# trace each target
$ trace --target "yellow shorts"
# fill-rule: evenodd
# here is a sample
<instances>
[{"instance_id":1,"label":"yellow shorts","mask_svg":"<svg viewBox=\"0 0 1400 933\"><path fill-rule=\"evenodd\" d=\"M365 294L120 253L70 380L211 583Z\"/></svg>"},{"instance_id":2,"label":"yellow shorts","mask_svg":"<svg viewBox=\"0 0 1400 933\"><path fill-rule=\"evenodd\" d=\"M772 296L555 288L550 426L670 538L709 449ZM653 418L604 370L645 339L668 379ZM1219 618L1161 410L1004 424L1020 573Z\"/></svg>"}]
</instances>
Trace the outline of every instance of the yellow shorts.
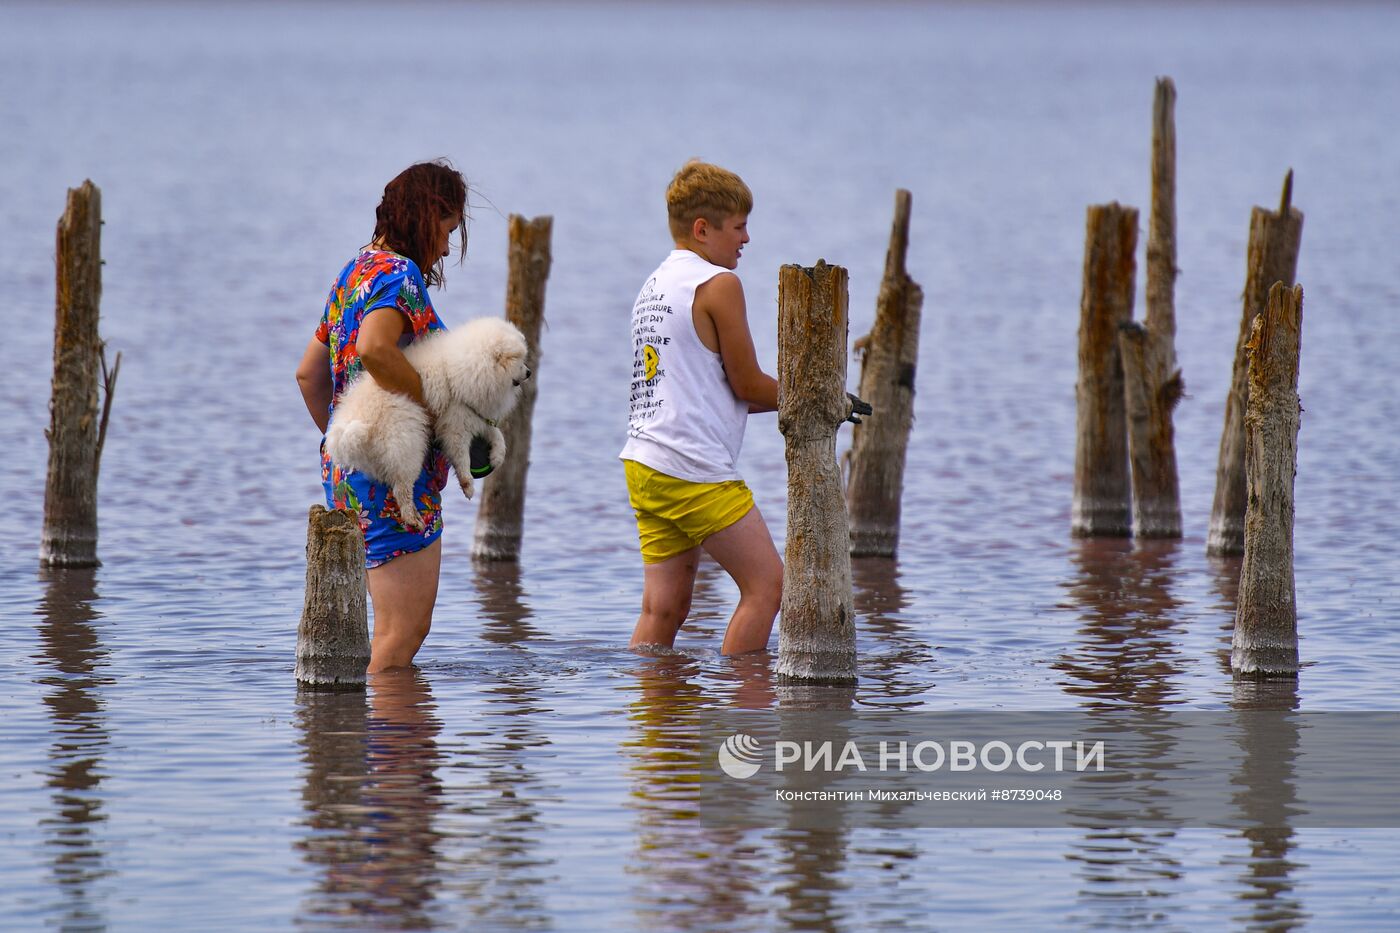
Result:
<instances>
[{"instance_id":1,"label":"yellow shorts","mask_svg":"<svg viewBox=\"0 0 1400 933\"><path fill-rule=\"evenodd\" d=\"M753 494L742 480L713 483L696 483L672 477L632 460L623 460L630 502L636 514L642 557L646 564L658 563L697 546L710 536L734 524L754 507Z\"/></svg>"}]
</instances>

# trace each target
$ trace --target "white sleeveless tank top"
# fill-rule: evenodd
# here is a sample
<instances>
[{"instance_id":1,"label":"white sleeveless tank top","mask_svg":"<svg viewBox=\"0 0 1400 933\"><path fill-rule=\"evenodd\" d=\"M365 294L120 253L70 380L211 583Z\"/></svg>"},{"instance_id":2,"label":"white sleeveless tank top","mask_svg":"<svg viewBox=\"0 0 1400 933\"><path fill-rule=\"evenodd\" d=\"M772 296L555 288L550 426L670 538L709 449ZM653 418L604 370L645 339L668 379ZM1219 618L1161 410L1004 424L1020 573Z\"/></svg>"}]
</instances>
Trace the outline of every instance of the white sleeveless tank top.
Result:
<instances>
[{"instance_id":1,"label":"white sleeveless tank top","mask_svg":"<svg viewBox=\"0 0 1400 933\"><path fill-rule=\"evenodd\" d=\"M619 458L635 460L662 473L688 481L709 483L740 479L736 468L750 405L733 394L718 353L708 349L696 334L691 313L697 287L729 269L710 263L689 249L672 251L642 287L634 306L632 321L634 365L630 397L629 438Z\"/></svg>"}]
</instances>

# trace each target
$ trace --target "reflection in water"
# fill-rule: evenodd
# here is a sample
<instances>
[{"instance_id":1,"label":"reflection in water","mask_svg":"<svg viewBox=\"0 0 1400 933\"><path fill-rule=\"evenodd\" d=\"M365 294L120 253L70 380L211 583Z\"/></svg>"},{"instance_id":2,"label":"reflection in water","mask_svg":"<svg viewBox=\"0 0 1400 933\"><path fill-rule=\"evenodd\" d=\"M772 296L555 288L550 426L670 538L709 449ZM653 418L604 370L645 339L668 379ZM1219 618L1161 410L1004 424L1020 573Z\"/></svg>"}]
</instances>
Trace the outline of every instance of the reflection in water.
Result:
<instances>
[{"instance_id":1,"label":"reflection in water","mask_svg":"<svg viewBox=\"0 0 1400 933\"><path fill-rule=\"evenodd\" d=\"M621 750L630 761L633 788L629 804L636 816L636 850L630 872L639 880L634 898L640 929L764 929L752 905L762 897L761 878L755 870L756 848L744 830L713 827L700 821L695 807L698 781L714 776L716 747L710 731L699 720L700 711L714 708L714 701L694 679L699 673L699 663L681 654L639 658L632 672L637 681L635 698L627 705L632 734ZM740 669L755 678L756 685L739 691L750 702L772 692L767 663L760 663L756 660Z\"/></svg>"},{"instance_id":2,"label":"reflection in water","mask_svg":"<svg viewBox=\"0 0 1400 933\"><path fill-rule=\"evenodd\" d=\"M777 833L774 840L781 850L779 873L783 880L777 890L786 902L779 910L785 925L794 930L838 931L861 926L835 899L848 886L842 878L846 872L850 845L850 832L845 809L837 807L833 812L836 817L833 825L819 829L802 828L790 825ZM853 686L785 685L779 688L781 711L830 711L835 714L847 713L853 706L857 688ZM841 715L834 715L829 735L824 736L840 749L848 740L859 739L841 721Z\"/></svg>"},{"instance_id":3,"label":"reflection in water","mask_svg":"<svg viewBox=\"0 0 1400 933\"><path fill-rule=\"evenodd\" d=\"M1069 677L1060 684L1088 710L1157 709L1179 701L1173 680L1181 675L1183 662L1176 647L1180 637L1175 613L1180 604L1170 591L1180 541L1091 538L1076 541L1072 557L1078 571L1067 589L1081 616L1078 644L1069 644L1053 667ZM1080 903L1090 914L1075 918L1086 925L1154 922L1168 910L1166 903L1184 872L1180 861L1166 849L1176 834L1169 830L1088 830L1065 857L1077 865L1081 880ZM1157 733L1144 729L1146 755L1170 753L1174 743L1170 726ZM1159 812L1150 798L1139 802L1144 818Z\"/></svg>"},{"instance_id":4,"label":"reflection in water","mask_svg":"<svg viewBox=\"0 0 1400 933\"><path fill-rule=\"evenodd\" d=\"M546 873L552 862L535 854L544 833L538 799L540 779L530 767L531 756L549 748L551 740L537 728L538 717L550 711L540 703L538 674L527 668L499 671L486 694L479 727L458 734L470 744L454 753L453 823L448 862L452 888L469 908L474 922L495 929L546 929L552 925L544 895L555 880ZM500 645L519 645L541 634L532 624L516 562L477 562L476 583L483 615L482 638Z\"/></svg>"},{"instance_id":5,"label":"reflection in water","mask_svg":"<svg viewBox=\"0 0 1400 933\"><path fill-rule=\"evenodd\" d=\"M539 631L529 622L532 612L524 601L524 593L520 577L520 564L516 561L477 561L475 565L475 584L485 619L481 627L481 637L486 641L501 645L519 645L539 635Z\"/></svg>"},{"instance_id":6,"label":"reflection in water","mask_svg":"<svg viewBox=\"0 0 1400 933\"><path fill-rule=\"evenodd\" d=\"M97 881L110 875L101 843L94 838L94 830L106 820L100 793L102 759L110 744L100 690L112 680L99 674L108 657L91 622L101 617L94 607L97 597L94 568L70 569L45 568L39 576L46 586L38 611L43 652L36 660L51 670L36 681L49 689L44 699L53 722L47 785L53 789L55 815L42 821L55 886L62 896L62 930L100 930L107 926L93 887Z\"/></svg>"},{"instance_id":7,"label":"reflection in water","mask_svg":"<svg viewBox=\"0 0 1400 933\"><path fill-rule=\"evenodd\" d=\"M1233 671L1230 664L1235 616L1238 606L1240 576L1243 560L1243 556L1220 556L1209 558L1214 575L1215 589L1221 600L1217 605L1220 610L1220 623L1221 639L1217 649L1217 664L1220 670L1233 678Z\"/></svg>"},{"instance_id":8,"label":"reflection in water","mask_svg":"<svg viewBox=\"0 0 1400 933\"><path fill-rule=\"evenodd\" d=\"M1308 917L1296 892L1292 873L1307 867L1288 858L1294 846L1291 822L1297 797L1294 762L1300 745L1300 729L1294 716L1281 722L1270 717L1267 729L1250 728L1259 722L1245 715L1238 741L1245 756L1234 782L1240 787L1234 798L1242 818L1250 825L1239 834L1247 842L1249 851L1238 878L1240 889L1237 895L1249 912L1233 919L1254 929L1287 930L1302 926ZM1299 704L1297 679L1275 681L1235 681L1231 706L1238 711L1297 711ZM1237 856L1227 856L1227 865L1241 861Z\"/></svg>"},{"instance_id":9,"label":"reflection in water","mask_svg":"<svg viewBox=\"0 0 1400 933\"><path fill-rule=\"evenodd\" d=\"M874 655L867 653L859 675L864 680L863 696L867 701L885 708L915 708L921 704L917 698L935 686L928 676L933 669L933 653L927 642L927 634L916 635L901 615L910 603L909 594L900 582L897 561L891 558L866 557L851 559L854 607L859 631L872 633L878 646Z\"/></svg>"},{"instance_id":10,"label":"reflection in water","mask_svg":"<svg viewBox=\"0 0 1400 933\"><path fill-rule=\"evenodd\" d=\"M1180 604L1170 591L1180 542L1172 540L1127 541L1123 539L1093 538L1077 540L1072 558L1079 572L1068 588L1075 606L1081 610L1082 624L1078 631L1079 643L1068 645L1054 667L1068 676L1060 685L1090 709L1161 707L1179 701L1173 679L1180 676L1183 664L1176 646L1181 639L1175 614Z\"/></svg>"},{"instance_id":11,"label":"reflection in water","mask_svg":"<svg viewBox=\"0 0 1400 933\"><path fill-rule=\"evenodd\" d=\"M907 627L899 616L910 604L909 595L899 581L898 562L892 558L862 557L851 559L854 607L858 617L862 619L867 628L882 638L900 642L907 641Z\"/></svg>"},{"instance_id":12,"label":"reflection in water","mask_svg":"<svg viewBox=\"0 0 1400 933\"><path fill-rule=\"evenodd\" d=\"M370 694L302 691L298 697L298 718L307 769L303 798L312 832L298 844L308 862L323 869L319 885L303 909L302 922L332 923L340 918L349 926L362 927L367 921L380 928L432 929L434 901L441 882L439 836L434 824L442 808L437 737L441 729L428 683L415 669L373 675Z\"/></svg>"}]
</instances>

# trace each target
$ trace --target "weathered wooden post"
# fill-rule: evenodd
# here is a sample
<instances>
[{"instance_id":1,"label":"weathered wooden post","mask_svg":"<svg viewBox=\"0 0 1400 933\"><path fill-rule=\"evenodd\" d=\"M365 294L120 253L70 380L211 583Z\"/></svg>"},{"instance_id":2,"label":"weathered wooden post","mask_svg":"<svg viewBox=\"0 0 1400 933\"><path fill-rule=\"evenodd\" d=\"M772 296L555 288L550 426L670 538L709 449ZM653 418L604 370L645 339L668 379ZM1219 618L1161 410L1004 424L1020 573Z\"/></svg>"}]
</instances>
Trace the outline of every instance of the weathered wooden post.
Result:
<instances>
[{"instance_id":1,"label":"weathered wooden post","mask_svg":"<svg viewBox=\"0 0 1400 933\"><path fill-rule=\"evenodd\" d=\"M1118 339L1121 326L1131 321L1135 282L1138 210L1113 203L1088 207L1078 355L1076 460L1071 532L1076 537L1131 535L1131 492L1128 463L1123 374Z\"/></svg>"},{"instance_id":2,"label":"weathered wooden post","mask_svg":"<svg viewBox=\"0 0 1400 933\"><path fill-rule=\"evenodd\" d=\"M56 240L56 308L54 342L54 364L50 405L49 452L40 553L41 565L81 567L97 565L97 489L100 461L120 359L108 373L98 324L101 290L101 192L89 179L78 188L68 190L65 210L58 224ZM104 403L99 414L98 384L104 388Z\"/></svg>"},{"instance_id":3,"label":"weathered wooden post","mask_svg":"<svg viewBox=\"0 0 1400 933\"><path fill-rule=\"evenodd\" d=\"M541 327L543 323L545 287L551 264L552 216L543 216L529 220L515 214L509 217L510 244L505 318L520 329L528 342L530 366L535 376L522 384L521 396L515 408L500 426L507 445L506 459L484 484L482 496L478 507L472 553L474 559L493 561L518 561L522 542L527 473L530 456L533 412L538 390Z\"/></svg>"},{"instance_id":4,"label":"weathered wooden post","mask_svg":"<svg viewBox=\"0 0 1400 933\"><path fill-rule=\"evenodd\" d=\"M896 192L895 214L874 323L864 342L859 397L871 405L878 417L854 426L847 494L850 529L850 555L894 557L898 546L902 490L908 440L912 425L920 322L923 292L907 273L906 264L912 196L903 188Z\"/></svg>"},{"instance_id":5,"label":"weathered wooden post","mask_svg":"<svg viewBox=\"0 0 1400 933\"><path fill-rule=\"evenodd\" d=\"M785 438L788 473L788 518L778 660L774 670L780 681L851 683L855 681L855 635L848 525L834 443L838 427L851 414L851 402L845 390L848 317L847 269L820 261L812 268L786 264L780 269L778 354L779 426Z\"/></svg>"},{"instance_id":6,"label":"weathered wooden post","mask_svg":"<svg viewBox=\"0 0 1400 933\"><path fill-rule=\"evenodd\" d=\"M1173 411L1185 391L1175 352L1174 282L1177 275L1176 252L1174 85L1169 77L1157 81L1154 109L1152 157L1152 201L1146 257L1146 316L1142 326L1131 322L1121 329L1119 339L1123 362L1131 464L1134 536L1143 538L1180 538L1182 531L1178 473L1174 444Z\"/></svg>"},{"instance_id":7,"label":"weathered wooden post","mask_svg":"<svg viewBox=\"0 0 1400 933\"><path fill-rule=\"evenodd\" d=\"M1207 541L1207 553L1213 555L1242 554L1244 549L1244 524L1246 511L1245 424L1249 387L1249 354L1247 348L1254 320L1264 309L1272 285L1278 281L1290 286L1294 284L1304 215L1291 206L1293 173L1290 169L1285 178L1280 207L1277 214L1259 206L1252 209L1242 316L1220 445L1216 487Z\"/></svg>"},{"instance_id":8,"label":"weathered wooden post","mask_svg":"<svg viewBox=\"0 0 1400 933\"><path fill-rule=\"evenodd\" d=\"M307 564L304 606L298 632L295 676L300 685L314 689L364 689L370 656L366 586L364 538L355 511L345 509L329 510L318 504L310 508L306 554Z\"/></svg>"},{"instance_id":9,"label":"weathered wooden post","mask_svg":"<svg viewBox=\"0 0 1400 933\"><path fill-rule=\"evenodd\" d=\"M1248 503L1245 521L1245 546L1230 663L1237 676L1258 678L1298 676L1297 618L1293 558L1294 484L1300 416L1298 381L1303 294L1301 286L1289 287L1280 282L1271 287L1265 312L1253 321L1250 340L1249 393L1245 424Z\"/></svg>"}]
</instances>

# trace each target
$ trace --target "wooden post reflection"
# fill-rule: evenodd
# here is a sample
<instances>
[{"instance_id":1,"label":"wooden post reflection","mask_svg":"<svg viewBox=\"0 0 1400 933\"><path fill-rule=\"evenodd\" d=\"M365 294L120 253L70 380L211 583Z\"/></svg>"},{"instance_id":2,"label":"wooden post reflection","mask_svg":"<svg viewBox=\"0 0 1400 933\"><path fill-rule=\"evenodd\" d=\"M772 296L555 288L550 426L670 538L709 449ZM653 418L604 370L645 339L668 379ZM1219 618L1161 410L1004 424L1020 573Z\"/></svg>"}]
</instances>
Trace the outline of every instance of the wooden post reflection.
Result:
<instances>
[{"instance_id":1,"label":"wooden post reflection","mask_svg":"<svg viewBox=\"0 0 1400 933\"><path fill-rule=\"evenodd\" d=\"M851 828L841 809L832 810L834 827L815 829L789 825L776 835L780 862L777 874L787 881L778 891L785 899L778 913L792 929L844 930L840 920L843 912L835 905L836 896L848 886L843 879L847 869ZM780 707L783 711L832 711L834 721L853 707L856 694L855 685L785 684L778 688ZM833 728L822 737L838 748L854 737L845 726L833 722Z\"/></svg>"},{"instance_id":2,"label":"wooden post reflection","mask_svg":"<svg viewBox=\"0 0 1400 933\"><path fill-rule=\"evenodd\" d=\"M1175 539L1142 539L1135 543L1124 539L1099 538L1077 541L1071 555L1077 574L1067 585L1072 601L1082 612L1077 644L1068 645L1053 667L1066 676L1060 685L1087 710L1160 709L1178 701L1174 680L1182 673L1175 612L1181 605L1170 590L1181 542ZM1183 874L1183 865L1167 848L1176 835L1172 829L1092 828L1070 843L1065 858L1076 865L1081 884L1079 896L1095 922L1115 922L1126 916L1146 916L1170 910L1165 903ZM1167 755L1175 745L1171 726L1165 722L1147 750ZM1152 797L1140 801L1141 816L1151 818L1162 814Z\"/></svg>"},{"instance_id":3,"label":"wooden post reflection","mask_svg":"<svg viewBox=\"0 0 1400 933\"><path fill-rule=\"evenodd\" d=\"M539 673L527 664L497 672L477 708L482 717L476 727L461 736L469 745L451 760L455 780L453 807L454 848L449 883L452 893L470 909L470 919L462 928L500 929L504 928L543 929L550 925L549 905L544 898L560 879L547 873L553 862L537 854L546 829L540 817L541 780L530 763L552 744L549 735L539 728L537 716L548 711L541 700ZM489 640L512 645L538 634L528 623L530 612L521 599L523 593L509 584L513 563L478 566L478 584ZM499 573L500 590L481 589L483 574Z\"/></svg>"},{"instance_id":4,"label":"wooden post reflection","mask_svg":"<svg viewBox=\"0 0 1400 933\"><path fill-rule=\"evenodd\" d=\"M901 585L898 562L891 558L871 557L853 558L851 562L854 606L859 628L871 634L881 648L875 657L867 658L864 673L868 679L864 692L867 698L879 697L882 708L917 708L922 703L921 697L935 686L931 676L936 670L935 654L924 633L912 630L901 614L910 606L908 591Z\"/></svg>"},{"instance_id":5,"label":"wooden post reflection","mask_svg":"<svg viewBox=\"0 0 1400 933\"><path fill-rule=\"evenodd\" d=\"M1068 677L1060 683L1066 692L1080 698L1087 708L1158 707L1174 702L1178 689L1173 682L1183 672L1177 644L1179 622L1174 614L1181 604L1170 591L1180 544L1175 539L1129 541L1111 538L1078 540L1070 556L1078 571L1067 587L1074 604L1081 608L1082 624L1078 632L1079 644L1068 646L1053 666Z\"/></svg>"},{"instance_id":6,"label":"wooden post reflection","mask_svg":"<svg viewBox=\"0 0 1400 933\"><path fill-rule=\"evenodd\" d=\"M1300 726L1294 715L1260 722L1247 714L1262 711L1296 712L1299 704L1296 679L1265 681L1242 679L1234 682L1231 707L1243 713L1239 742L1245 756L1233 782L1242 789L1233 798L1247 827L1239 834L1248 844L1248 854L1237 878L1239 888L1235 896L1249 908L1248 927L1262 929L1288 929L1302 925L1308 915L1295 888L1293 873L1303 866L1289 858L1295 846L1291 818L1297 797L1295 760L1300 746Z\"/></svg>"},{"instance_id":7,"label":"wooden post reflection","mask_svg":"<svg viewBox=\"0 0 1400 933\"><path fill-rule=\"evenodd\" d=\"M42 655L36 659L49 670L36 681L47 689L44 700L52 722L47 785L53 790L54 815L42 821L52 877L62 904L62 929L104 929L107 923L100 906L103 899L92 890L98 881L112 874L103 842L94 832L107 820L102 789L104 757L110 744L101 689L113 681L102 673L108 655L92 623L99 618L94 568L49 569L39 571L45 590L38 609Z\"/></svg>"},{"instance_id":8,"label":"wooden post reflection","mask_svg":"<svg viewBox=\"0 0 1400 933\"><path fill-rule=\"evenodd\" d=\"M503 645L516 645L538 636L539 632L529 621L533 614L525 600L525 595L521 582L520 564L516 561L475 561L475 585L482 611L481 637L488 642Z\"/></svg>"},{"instance_id":9,"label":"wooden post reflection","mask_svg":"<svg viewBox=\"0 0 1400 933\"><path fill-rule=\"evenodd\" d=\"M303 799L311 832L298 844L309 863L322 869L318 887L302 908L302 922L353 915L373 925L415 928L430 926L442 875L435 822L442 807L437 737L441 728L427 681L412 670L373 675L371 694L299 692L297 716L306 771Z\"/></svg>"}]
</instances>

